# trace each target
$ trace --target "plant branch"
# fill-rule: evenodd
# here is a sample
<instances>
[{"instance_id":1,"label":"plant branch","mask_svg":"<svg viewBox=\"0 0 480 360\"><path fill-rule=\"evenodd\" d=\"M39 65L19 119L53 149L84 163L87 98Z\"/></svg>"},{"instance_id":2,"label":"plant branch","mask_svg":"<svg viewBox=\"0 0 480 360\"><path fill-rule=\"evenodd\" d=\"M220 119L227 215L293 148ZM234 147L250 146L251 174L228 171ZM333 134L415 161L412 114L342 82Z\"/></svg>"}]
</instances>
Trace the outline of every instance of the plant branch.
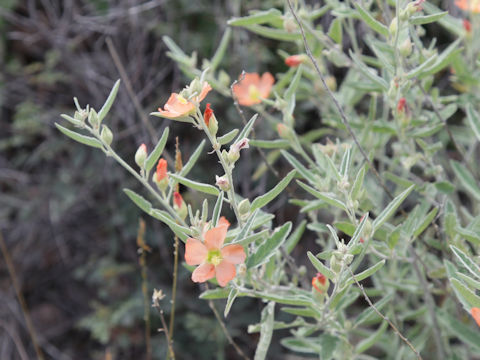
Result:
<instances>
[{"instance_id":1,"label":"plant branch","mask_svg":"<svg viewBox=\"0 0 480 360\"><path fill-rule=\"evenodd\" d=\"M356 144L365 160L368 163L369 167L377 178L379 183L384 190L391 199L395 198L388 188L387 188L378 172L375 168L373 164L368 157L365 151L359 142L356 136L351 127L348 119L342 107L328 86L316 60L313 55L307 41L304 29L302 23L294 9L291 3L291 0L286 0L289 6L290 10L296 21L299 26L300 30L303 40L306 52L313 64L317 73L318 74L325 89L335 105L335 106L339 113L343 123L346 128Z\"/></svg>"},{"instance_id":2,"label":"plant branch","mask_svg":"<svg viewBox=\"0 0 480 360\"><path fill-rule=\"evenodd\" d=\"M38 360L44 360L44 357L39 345L35 329L24 297L17 279L15 268L11 257L2 234L0 231L0 248L6 264L12 283L14 289L19 302L26 322L27 328L31 338L34 349Z\"/></svg>"},{"instance_id":3,"label":"plant branch","mask_svg":"<svg viewBox=\"0 0 480 360\"><path fill-rule=\"evenodd\" d=\"M369 305L383 320L387 321L387 322L394 331L401 339L401 340L405 342L415 354L418 360L422 360L422 358L420 354L415 348L411 342L406 338L390 320L379 311L371 301L365 291L362 285L358 282L349 266L348 269L352 277L352 278L361 291L365 299Z\"/></svg>"}]
</instances>

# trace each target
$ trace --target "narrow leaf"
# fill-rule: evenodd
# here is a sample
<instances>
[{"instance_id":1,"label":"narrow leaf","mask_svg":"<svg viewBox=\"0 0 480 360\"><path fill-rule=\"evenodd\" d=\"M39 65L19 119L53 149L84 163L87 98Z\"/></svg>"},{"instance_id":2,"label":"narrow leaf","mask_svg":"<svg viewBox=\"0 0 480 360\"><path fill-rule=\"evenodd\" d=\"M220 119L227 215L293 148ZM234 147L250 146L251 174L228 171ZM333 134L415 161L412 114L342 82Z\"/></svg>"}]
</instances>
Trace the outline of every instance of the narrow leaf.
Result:
<instances>
[{"instance_id":1,"label":"narrow leaf","mask_svg":"<svg viewBox=\"0 0 480 360\"><path fill-rule=\"evenodd\" d=\"M171 177L180 183L190 188L204 193L213 195L218 196L220 191L215 186L208 184L197 182L183 177L175 174L170 174Z\"/></svg>"},{"instance_id":2,"label":"narrow leaf","mask_svg":"<svg viewBox=\"0 0 480 360\"><path fill-rule=\"evenodd\" d=\"M377 230L394 214L397 209L405 199L411 192L415 186L414 184L407 189L403 192L394 198L391 202L377 217L373 222L372 226L373 228L373 233Z\"/></svg>"},{"instance_id":3,"label":"narrow leaf","mask_svg":"<svg viewBox=\"0 0 480 360\"><path fill-rule=\"evenodd\" d=\"M85 145L86 145L97 148L102 148L102 145L100 141L93 137L83 135L68 129L62 126L57 123L55 123L55 125L59 131L60 131L65 135L76 141Z\"/></svg>"},{"instance_id":4,"label":"narrow leaf","mask_svg":"<svg viewBox=\"0 0 480 360\"><path fill-rule=\"evenodd\" d=\"M318 272L322 273L326 277L331 280L334 280L336 276L334 272L332 271L327 267L316 257L309 251L307 251L307 255L312 264Z\"/></svg>"},{"instance_id":5,"label":"narrow leaf","mask_svg":"<svg viewBox=\"0 0 480 360\"><path fill-rule=\"evenodd\" d=\"M272 189L265 194L258 197L252 202L251 207L251 212L266 205L276 198L288 185L295 175L297 170L292 170Z\"/></svg>"},{"instance_id":6,"label":"narrow leaf","mask_svg":"<svg viewBox=\"0 0 480 360\"><path fill-rule=\"evenodd\" d=\"M276 252L283 243L291 230L292 224L291 222L287 222L273 233L274 234L258 247L256 252L249 257L247 261L247 268L252 268L260 265L268 261Z\"/></svg>"},{"instance_id":7,"label":"narrow leaf","mask_svg":"<svg viewBox=\"0 0 480 360\"><path fill-rule=\"evenodd\" d=\"M117 95L119 86L120 84L120 79L115 82L115 83L107 99L101 109L98 113L98 119L100 123L105 117L108 113Z\"/></svg>"},{"instance_id":8,"label":"narrow leaf","mask_svg":"<svg viewBox=\"0 0 480 360\"><path fill-rule=\"evenodd\" d=\"M145 167L147 172L151 170L155 165L160 157L165 147L166 143L168 139L169 132L169 128L167 127L166 127L160 139L154 149L147 158Z\"/></svg>"}]
</instances>

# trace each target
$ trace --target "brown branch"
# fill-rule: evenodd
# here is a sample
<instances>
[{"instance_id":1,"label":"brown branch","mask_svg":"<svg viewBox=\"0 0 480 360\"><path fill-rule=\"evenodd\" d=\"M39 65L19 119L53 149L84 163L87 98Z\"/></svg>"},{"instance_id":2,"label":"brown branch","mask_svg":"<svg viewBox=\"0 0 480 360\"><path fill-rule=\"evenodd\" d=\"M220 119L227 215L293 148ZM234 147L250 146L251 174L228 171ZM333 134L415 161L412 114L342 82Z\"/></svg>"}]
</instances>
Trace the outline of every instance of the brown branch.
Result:
<instances>
[{"instance_id":1,"label":"brown branch","mask_svg":"<svg viewBox=\"0 0 480 360\"><path fill-rule=\"evenodd\" d=\"M246 360L250 360L250 358L246 356L244 352L242 350L234 340L230 334L226 326L216 308L212 300L208 300L208 304L210 308L214 314L222 329L222 330L228 341L234 348L239 356ZM207 284L207 288L208 290L208 286Z\"/></svg>"},{"instance_id":2,"label":"brown branch","mask_svg":"<svg viewBox=\"0 0 480 360\"><path fill-rule=\"evenodd\" d=\"M14 265L2 234L0 231L0 248L2 252L16 295L21 307L32 342L38 360L44 360L44 357L39 345L35 329L24 297L17 279Z\"/></svg>"}]
</instances>

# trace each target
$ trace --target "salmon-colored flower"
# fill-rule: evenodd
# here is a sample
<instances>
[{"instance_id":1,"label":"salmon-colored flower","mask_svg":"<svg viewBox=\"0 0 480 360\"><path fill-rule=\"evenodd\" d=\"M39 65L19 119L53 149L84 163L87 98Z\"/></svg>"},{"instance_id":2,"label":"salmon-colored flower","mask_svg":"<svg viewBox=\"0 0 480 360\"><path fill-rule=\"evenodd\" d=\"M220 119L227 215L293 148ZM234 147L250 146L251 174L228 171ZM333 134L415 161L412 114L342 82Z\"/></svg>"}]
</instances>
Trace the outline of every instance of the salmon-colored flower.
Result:
<instances>
[{"instance_id":1,"label":"salmon-colored flower","mask_svg":"<svg viewBox=\"0 0 480 360\"><path fill-rule=\"evenodd\" d=\"M455 3L456 6L463 10L468 11L475 13L480 13L480 1L478 0L456 0Z\"/></svg>"},{"instance_id":2,"label":"salmon-colored flower","mask_svg":"<svg viewBox=\"0 0 480 360\"><path fill-rule=\"evenodd\" d=\"M300 64L304 62L305 56L303 55L291 55L285 59L285 64L290 67L296 67L300 65Z\"/></svg>"},{"instance_id":3,"label":"salmon-colored flower","mask_svg":"<svg viewBox=\"0 0 480 360\"><path fill-rule=\"evenodd\" d=\"M197 282L204 282L216 276L219 285L223 287L236 276L236 269L234 265L244 263L246 255L242 245L234 244L223 246L229 225L229 221L222 217L218 222L217 226L205 232L204 237L204 242L194 238L188 238L186 244L185 260L188 265L199 265L192 273L192 281Z\"/></svg>"},{"instance_id":4,"label":"salmon-colored flower","mask_svg":"<svg viewBox=\"0 0 480 360\"><path fill-rule=\"evenodd\" d=\"M201 102L212 88L207 82L204 82L200 94L196 96L189 100L180 94L172 93L166 104L164 105L164 109L158 107L159 114L164 117L171 118L175 118L184 117L189 115L194 112L195 108L195 103Z\"/></svg>"},{"instance_id":5,"label":"salmon-colored flower","mask_svg":"<svg viewBox=\"0 0 480 360\"><path fill-rule=\"evenodd\" d=\"M480 325L480 308L476 307L473 307L471 310L471 314L474 319L479 327Z\"/></svg>"},{"instance_id":6,"label":"salmon-colored flower","mask_svg":"<svg viewBox=\"0 0 480 360\"><path fill-rule=\"evenodd\" d=\"M234 85L233 90L234 93L237 98L240 105L249 106L256 104L261 103L263 98L267 98L270 94L273 85L275 81L273 76L268 72L261 76L257 73L246 73L240 76L240 81Z\"/></svg>"},{"instance_id":7,"label":"salmon-colored flower","mask_svg":"<svg viewBox=\"0 0 480 360\"><path fill-rule=\"evenodd\" d=\"M161 181L167 178L168 178L167 169L167 162L165 159L161 158L158 162L156 170L156 179L157 181Z\"/></svg>"}]
</instances>

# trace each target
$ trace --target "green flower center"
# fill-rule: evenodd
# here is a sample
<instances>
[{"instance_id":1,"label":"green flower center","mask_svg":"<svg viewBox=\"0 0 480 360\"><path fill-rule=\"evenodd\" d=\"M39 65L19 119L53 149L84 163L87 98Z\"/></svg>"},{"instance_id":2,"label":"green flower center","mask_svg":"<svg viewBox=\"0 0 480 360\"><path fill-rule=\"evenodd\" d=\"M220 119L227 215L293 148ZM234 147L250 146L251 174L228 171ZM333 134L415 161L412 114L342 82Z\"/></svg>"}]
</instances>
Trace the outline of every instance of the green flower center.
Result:
<instances>
[{"instance_id":1,"label":"green flower center","mask_svg":"<svg viewBox=\"0 0 480 360\"><path fill-rule=\"evenodd\" d=\"M218 266L221 263L222 259L221 253L220 250L209 250L207 256L207 262L213 264L214 266Z\"/></svg>"},{"instance_id":2,"label":"green flower center","mask_svg":"<svg viewBox=\"0 0 480 360\"><path fill-rule=\"evenodd\" d=\"M258 88L254 85L253 84L248 86L248 94L249 98L253 101L257 101L261 99L260 92Z\"/></svg>"}]
</instances>

